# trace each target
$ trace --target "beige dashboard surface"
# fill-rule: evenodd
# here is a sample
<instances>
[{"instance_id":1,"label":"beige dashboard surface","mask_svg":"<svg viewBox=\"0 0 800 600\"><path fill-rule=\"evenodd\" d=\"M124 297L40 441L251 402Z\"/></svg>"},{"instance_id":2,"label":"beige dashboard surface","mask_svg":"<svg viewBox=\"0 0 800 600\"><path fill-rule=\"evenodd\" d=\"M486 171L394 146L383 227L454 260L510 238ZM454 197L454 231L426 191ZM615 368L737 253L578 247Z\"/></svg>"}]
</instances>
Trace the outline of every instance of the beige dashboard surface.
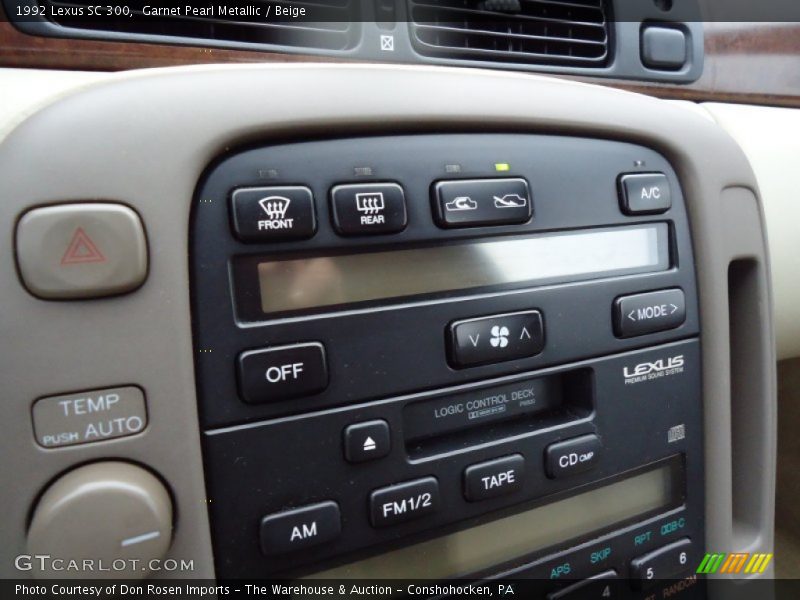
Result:
<instances>
[{"instance_id":1,"label":"beige dashboard surface","mask_svg":"<svg viewBox=\"0 0 800 600\"><path fill-rule=\"evenodd\" d=\"M768 107L711 103L700 105L687 102L671 103L699 114L710 115L735 138L742 147L754 170L761 190L766 218L774 290L777 348L778 358L800 356L800 244L795 228L800 220L800 204L797 199L795 174L800 153L800 110ZM80 88L116 78L128 78L153 71L132 71L121 74L14 69L0 69L0 86L4 91L0 101L0 141L19 123L42 107Z\"/></svg>"}]
</instances>

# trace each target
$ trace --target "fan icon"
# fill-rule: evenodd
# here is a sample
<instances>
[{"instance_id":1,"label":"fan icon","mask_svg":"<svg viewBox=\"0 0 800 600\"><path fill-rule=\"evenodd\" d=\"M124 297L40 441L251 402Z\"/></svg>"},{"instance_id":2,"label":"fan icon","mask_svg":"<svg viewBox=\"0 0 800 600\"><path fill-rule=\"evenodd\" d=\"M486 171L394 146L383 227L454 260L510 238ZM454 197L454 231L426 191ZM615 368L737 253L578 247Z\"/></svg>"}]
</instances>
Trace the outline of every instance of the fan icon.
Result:
<instances>
[{"instance_id":1,"label":"fan icon","mask_svg":"<svg viewBox=\"0 0 800 600\"><path fill-rule=\"evenodd\" d=\"M490 342L491 346L497 348L497 347L504 348L508 345L508 341L509 329L504 326L493 326L491 329L491 335L494 336L490 338Z\"/></svg>"}]
</instances>

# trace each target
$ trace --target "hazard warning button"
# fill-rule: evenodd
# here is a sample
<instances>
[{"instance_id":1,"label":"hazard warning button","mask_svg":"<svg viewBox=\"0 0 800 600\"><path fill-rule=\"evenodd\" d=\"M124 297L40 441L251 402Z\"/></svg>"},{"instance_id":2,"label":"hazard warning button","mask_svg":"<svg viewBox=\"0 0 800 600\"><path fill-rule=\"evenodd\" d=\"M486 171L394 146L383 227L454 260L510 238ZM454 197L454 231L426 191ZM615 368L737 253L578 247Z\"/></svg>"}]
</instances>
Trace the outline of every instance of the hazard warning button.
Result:
<instances>
[{"instance_id":1,"label":"hazard warning button","mask_svg":"<svg viewBox=\"0 0 800 600\"><path fill-rule=\"evenodd\" d=\"M16 239L19 270L25 287L34 295L47 299L72 299L108 296L130 291L140 286L147 274L147 248L143 225L138 215L125 205L107 203L86 203L58 205L33 209L24 214L18 223Z\"/></svg>"}]
</instances>

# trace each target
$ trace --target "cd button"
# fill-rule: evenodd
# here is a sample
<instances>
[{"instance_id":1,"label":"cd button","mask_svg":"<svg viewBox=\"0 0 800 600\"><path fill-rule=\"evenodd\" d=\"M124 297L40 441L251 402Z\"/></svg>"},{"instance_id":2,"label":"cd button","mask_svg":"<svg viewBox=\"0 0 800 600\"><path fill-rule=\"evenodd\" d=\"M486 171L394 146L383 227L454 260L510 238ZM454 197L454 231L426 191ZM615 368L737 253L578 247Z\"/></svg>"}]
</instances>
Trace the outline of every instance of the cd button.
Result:
<instances>
[{"instance_id":1,"label":"cd button","mask_svg":"<svg viewBox=\"0 0 800 600\"><path fill-rule=\"evenodd\" d=\"M337 232L343 235L365 235L395 233L405 229L407 222L406 206L403 188L395 183L366 183L364 184L349 184L335 186L331 191L331 197L334 226Z\"/></svg>"},{"instance_id":2,"label":"cd button","mask_svg":"<svg viewBox=\"0 0 800 600\"><path fill-rule=\"evenodd\" d=\"M305 239L313 236L316 230L316 223L312 191L306 187L294 186L292 187L269 187L236 189L233 193L231 200L233 223L233 228L237 238L245 242L266 242Z\"/></svg>"},{"instance_id":3,"label":"cd button","mask_svg":"<svg viewBox=\"0 0 800 600\"><path fill-rule=\"evenodd\" d=\"M586 471L594 467L598 459L602 445L599 437L593 434L583 436L552 444L545 450L545 461L548 478L558 478Z\"/></svg>"},{"instance_id":4,"label":"cd button","mask_svg":"<svg viewBox=\"0 0 800 600\"><path fill-rule=\"evenodd\" d=\"M254 404L279 401L314 394L324 390L328 384L328 378L324 348L318 342L243 352L238 358L238 375L241 394L245 402Z\"/></svg>"},{"instance_id":5,"label":"cd button","mask_svg":"<svg viewBox=\"0 0 800 600\"><path fill-rule=\"evenodd\" d=\"M389 526L414 520L438 511L440 502L438 481L432 476L407 482L379 489L372 492L370 498L371 523L376 528Z\"/></svg>"},{"instance_id":6,"label":"cd button","mask_svg":"<svg viewBox=\"0 0 800 600\"><path fill-rule=\"evenodd\" d=\"M544 346L543 322L540 312L536 310L457 321L450 325L448 335L450 343L450 363L457 368L486 364L533 356L541 352Z\"/></svg>"},{"instance_id":7,"label":"cd button","mask_svg":"<svg viewBox=\"0 0 800 600\"><path fill-rule=\"evenodd\" d=\"M518 454L492 460L467 467L464 473L464 490L465 498L469 501L478 501L513 493L521 488L523 479L524 459L522 455Z\"/></svg>"},{"instance_id":8,"label":"cd button","mask_svg":"<svg viewBox=\"0 0 800 600\"><path fill-rule=\"evenodd\" d=\"M303 549L330 541L338 537L341 532L341 519L338 505L333 500L265 516L261 521L260 538L262 553L268 556Z\"/></svg>"}]
</instances>

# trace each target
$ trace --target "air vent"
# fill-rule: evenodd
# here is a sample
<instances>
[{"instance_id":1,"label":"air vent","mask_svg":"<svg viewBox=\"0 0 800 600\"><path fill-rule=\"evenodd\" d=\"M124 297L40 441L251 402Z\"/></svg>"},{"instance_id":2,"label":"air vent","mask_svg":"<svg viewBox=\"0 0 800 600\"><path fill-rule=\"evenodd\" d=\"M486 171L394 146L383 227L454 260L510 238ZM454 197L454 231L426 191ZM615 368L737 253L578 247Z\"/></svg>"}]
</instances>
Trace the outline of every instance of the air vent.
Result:
<instances>
[{"instance_id":1,"label":"air vent","mask_svg":"<svg viewBox=\"0 0 800 600\"><path fill-rule=\"evenodd\" d=\"M606 0L408 0L412 38L416 49L425 55L483 61L599 67L606 64L609 53L609 30L606 15Z\"/></svg>"},{"instance_id":2,"label":"air vent","mask_svg":"<svg viewBox=\"0 0 800 600\"><path fill-rule=\"evenodd\" d=\"M126 37L148 36L148 42L161 38L170 38L176 41L201 40L207 45L236 46L240 44L332 50L344 50L355 45L355 26L358 21L355 8L356 0L318 0L314 2L299 0L285 0L275 3L257 0L248 4L229 2L221 4L207 4L215 13L207 15L186 15L186 7L176 4L150 3L146 0L134 0L123 3L131 9L131 14L117 17L87 18L89 8L98 2L82 0L47 0L40 3L50 5L54 10L49 11L51 21L63 27L85 31L122 34ZM267 6L276 4L286 8L306 9L306 15L313 15L314 22L290 17L264 17ZM160 9L170 8L178 10L171 15L152 15L154 4ZM242 8L237 14L232 14L231 7ZM70 16L75 14L80 8L84 16ZM227 14L221 14L221 8L227 8ZM259 8L259 14L254 14L253 7Z\"/></svg>"}]
</instances>

